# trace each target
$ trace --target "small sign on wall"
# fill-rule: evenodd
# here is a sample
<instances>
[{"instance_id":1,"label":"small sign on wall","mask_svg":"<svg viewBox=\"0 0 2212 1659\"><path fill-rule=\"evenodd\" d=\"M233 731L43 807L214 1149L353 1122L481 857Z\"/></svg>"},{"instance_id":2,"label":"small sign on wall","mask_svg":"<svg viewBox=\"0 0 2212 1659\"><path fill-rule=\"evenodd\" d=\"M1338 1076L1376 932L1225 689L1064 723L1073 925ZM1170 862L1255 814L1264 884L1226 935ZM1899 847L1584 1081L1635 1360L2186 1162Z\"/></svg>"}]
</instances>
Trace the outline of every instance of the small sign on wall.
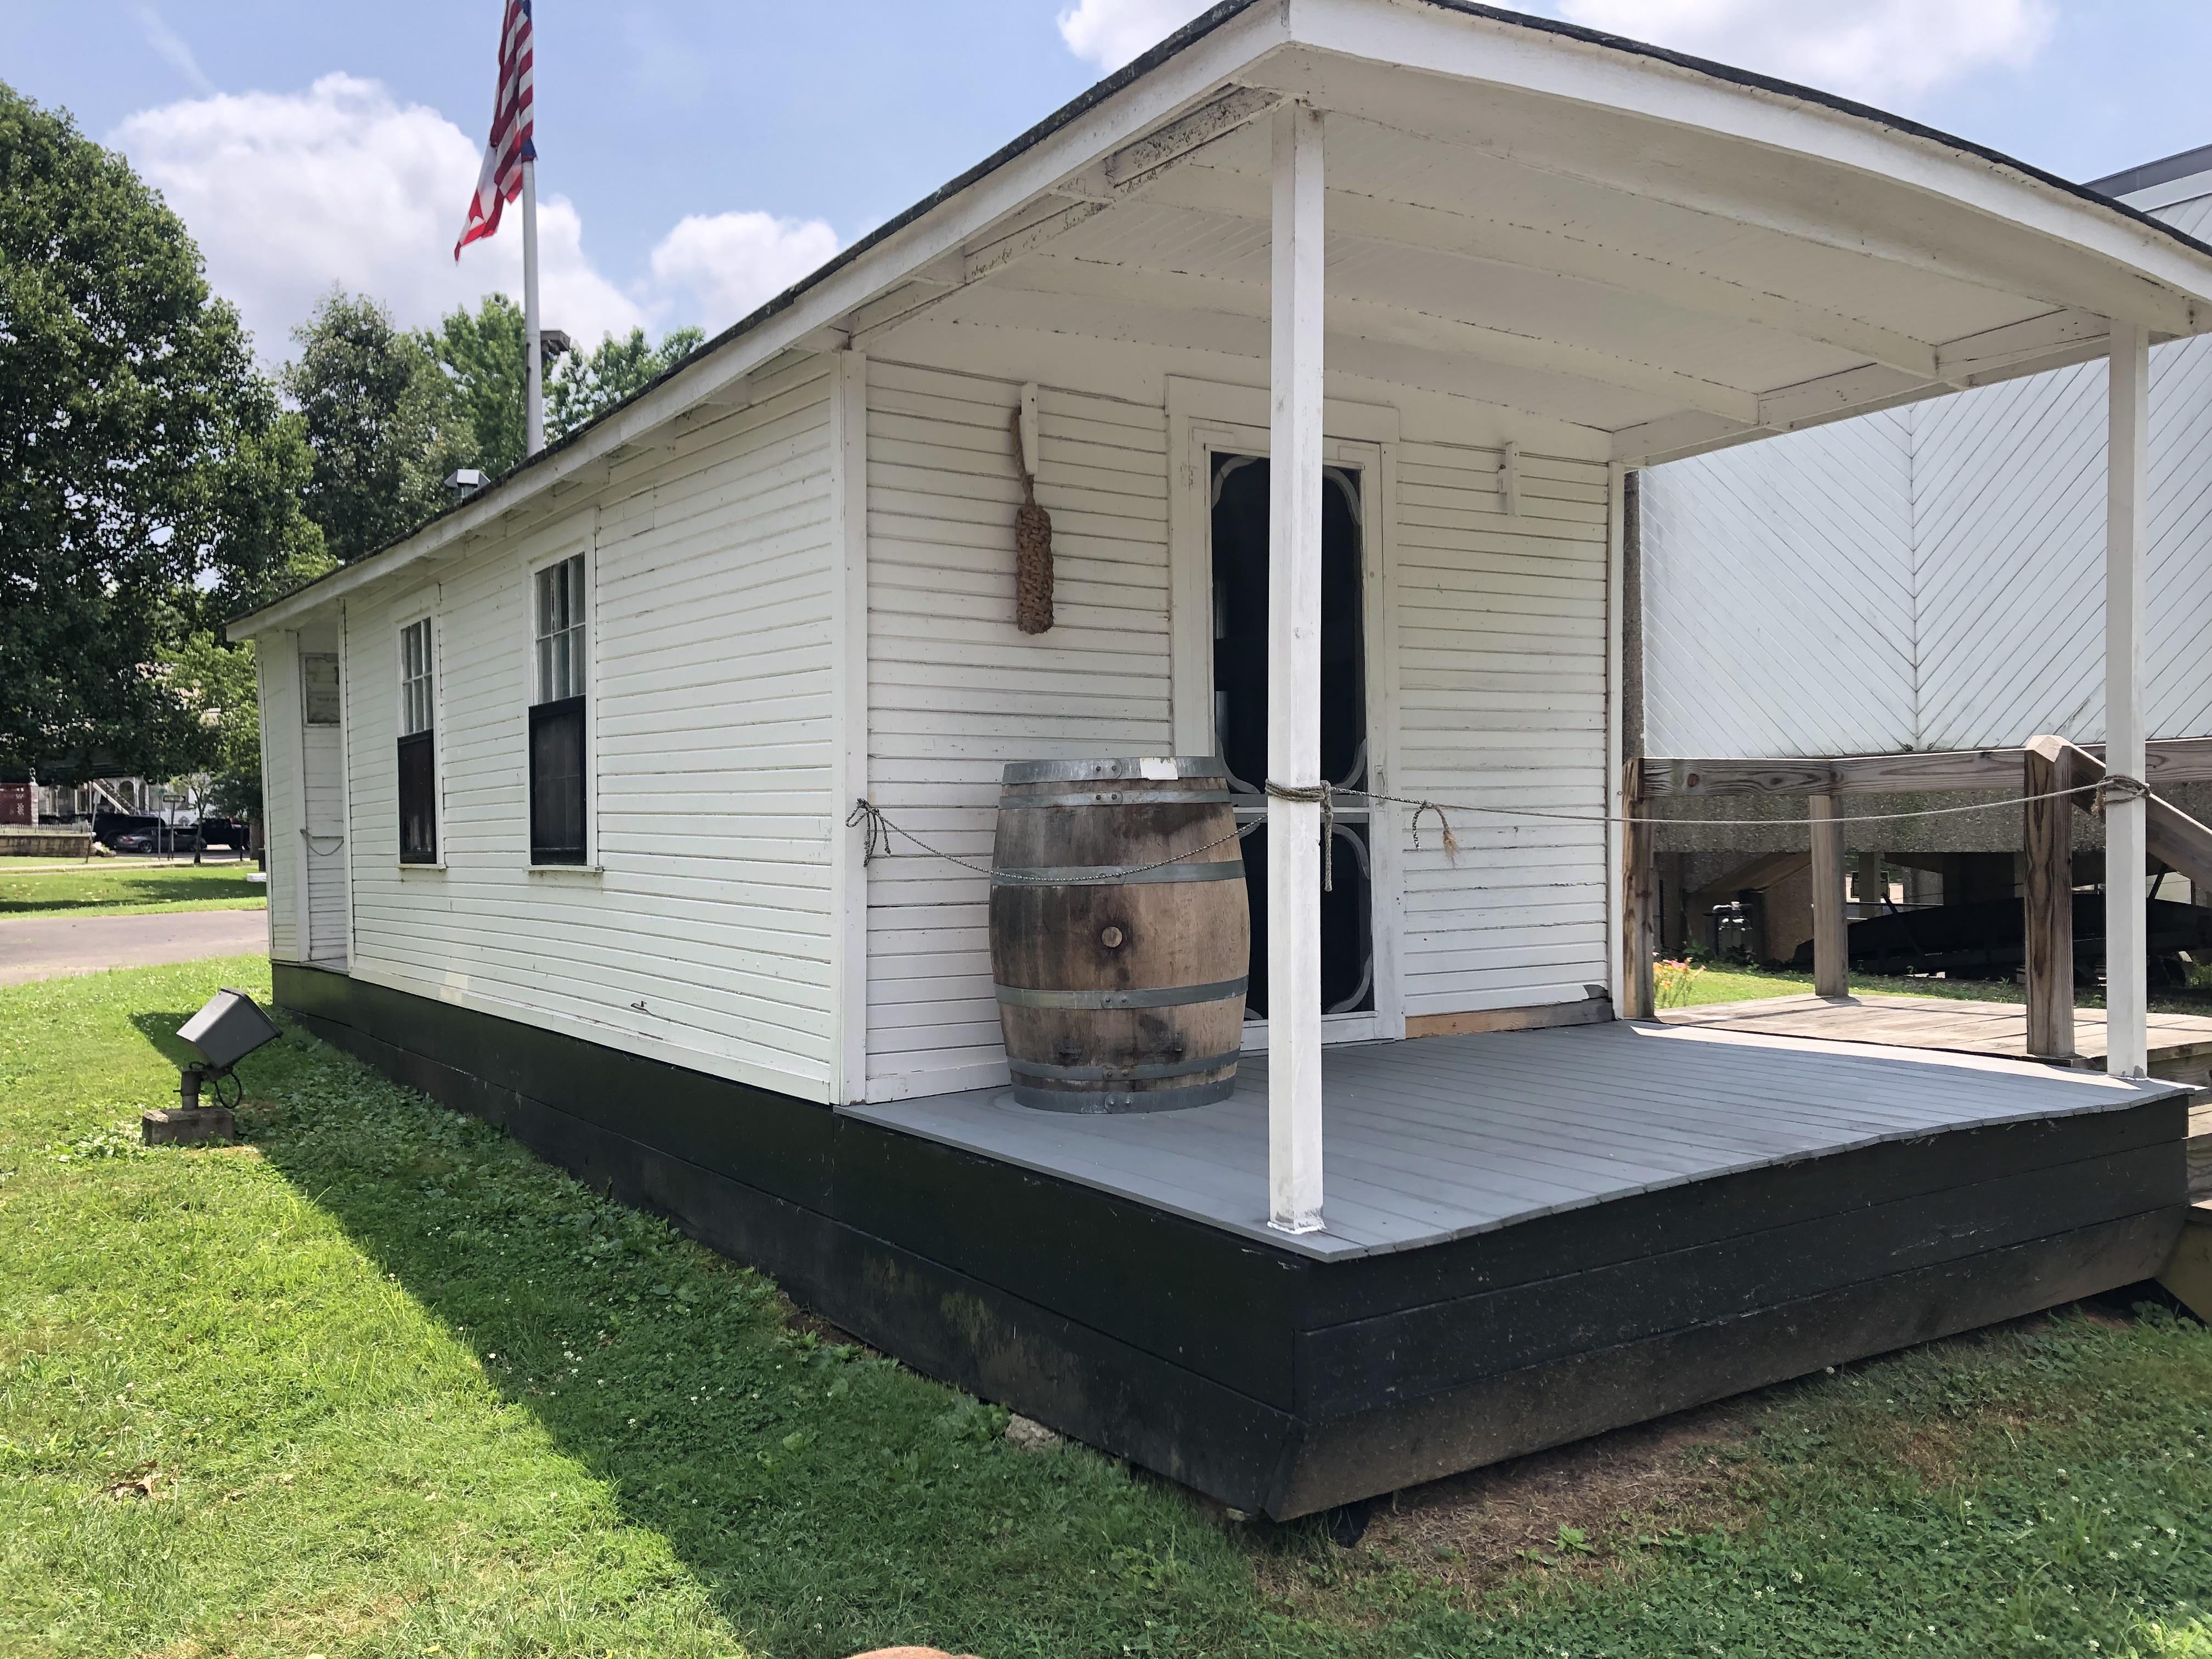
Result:
<instances>
[{"instance_id":1,"label":"small sign on wall","mask_svg":"<svg viewBox=\"0 0 2212 1659\"><path fill-rule=\"evenodd\" d=\"M341 722L338 657L335 653L301 653L300 659L305 725L311 726L338 726Z\"/></svg>"}]
</instances>

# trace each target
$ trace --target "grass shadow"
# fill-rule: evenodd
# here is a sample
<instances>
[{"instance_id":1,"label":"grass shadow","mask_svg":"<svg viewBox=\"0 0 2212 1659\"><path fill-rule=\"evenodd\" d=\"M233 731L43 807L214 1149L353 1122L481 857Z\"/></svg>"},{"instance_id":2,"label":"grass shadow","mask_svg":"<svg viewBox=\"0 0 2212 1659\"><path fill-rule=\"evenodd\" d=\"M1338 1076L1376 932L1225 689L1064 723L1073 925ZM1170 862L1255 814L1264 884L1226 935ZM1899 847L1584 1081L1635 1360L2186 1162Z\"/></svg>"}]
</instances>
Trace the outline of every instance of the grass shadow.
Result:
<instances>
[{"instance_id":1,"label":"grass shadow","mask_svg":"<svg viewBox=\"0 0 2212 1659\"><path fill-rule=\"evenodd\" d=\"M97 867L87 872L0 872L0 917L126 911L135 908L186 904L221 904L266 900L266 887L246 878L252 866L240 864L234 875L225 867L202 866L204 874L178 868L133 872Z\"/></svg>"},{"instance_id":2,"label":"grass shadow","mask_svg":"<svg viewBox=\"0 0 2212 1659\"><path fill-rule=\"evenodd\" d=\"M1178 1642L1223 1652L1261 1612L1249 1555L1187 1495L1078 1445L1022 1453L1003 1438L1008 1414L864 1351L798 1328L770 1280L582 1186L495 1129L402 1088L295 1029L240 1066L247 1096L240 1128L262 1157L477 1356L490 1382L614 1495L625 1518L662 1534L728 1620L775 1654L842 1655L878 1645L923 1642L992 1656L1169 1651ZM159 1012L135 1021L153 1046L173 1059L176 1016ZM1319 1533L1296 1532L1266 1548L1320 1549Z\"/></svg>"}]
</instances>

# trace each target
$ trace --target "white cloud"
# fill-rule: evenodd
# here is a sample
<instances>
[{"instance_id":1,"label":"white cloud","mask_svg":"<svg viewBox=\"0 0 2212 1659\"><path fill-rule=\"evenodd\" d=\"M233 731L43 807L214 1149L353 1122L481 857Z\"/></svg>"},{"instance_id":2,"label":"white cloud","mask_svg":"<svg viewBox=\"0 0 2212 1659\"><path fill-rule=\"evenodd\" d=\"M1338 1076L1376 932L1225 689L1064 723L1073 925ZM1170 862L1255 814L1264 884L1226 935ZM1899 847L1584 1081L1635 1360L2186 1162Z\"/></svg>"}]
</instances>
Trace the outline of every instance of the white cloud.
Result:
<instances>
[{"instance_id":1,"label":"white cloud","mask_svg":"<svg viewBox=\"0 0 2212 1659\"><path fill-rule=\"evenodd\" d=\"M752 211L687 216L652 250L653 287L663 309L702 325L711 334L738 319L812 270L836 252L840 240L831 226L819 220L800 221Z\"/></svg>"},{"instance_id":2,"label":"white cloud","mask_svg":"<svg viewBox=\"0 0 2212 1659\"><path fill-rule=\"evenodd\" d=\"M2050 40L2057 21L2053 0L1828 0L1816 6L1796 0L1559 0L1558 9L1568 21L1868 100L1913 96L1988 66L2025 69Z\"/></svg>"},{"instance_id":3,"label":"white cloud","mask_svg":"<svg viewBox=\"0 0 2212 1659\"><path fill-rule=\"evenodd\" d=\"M1109 72L1131 60L1203 11L1211 0L1079 0L1079 3L1058 15L1058 27L1066 46L1077 56Z\"/></svg>"},{"instance_id":4,"label":"white cloud","mask_svg":"<svg viewBox=\"0 0 2212 1659\"><path fill-rule=\"evenodd\" d=\"M216 89L211 79L201 69L189 45L172 31L152 6L141 6L137 11L143 37L156 53L184 76L187 82L202 93L213 94Z\"/></svg>"},{"instance_id":5,"label":"white cloud","mask_svg":"<svg viewBox=\"0 0 2212 1659\"><path fill-rule=\"evenodd\" d=\"M224 94L170 105L126 118L110 139L180 215L201 246L213 287L237 304L266 361L289 355L289 331L335 284L383 300L404 325L422 325L495 289L521 295L520 214L513 207L497 237L471 246L457 264L452 252L478 171L481 148L434 109L398 103L380 82L332 73L303 93ZM645 321L644 307L595 270L583 252L581 220L570 203L556 196L539 204L541 293L546 322L591 340Z\"/></svg>"},{"instance_id":6,"label":"white cloud","mask_svg":"<svg viewBox=\"0 0 2212 1659\"><path fill-rule=\"evenodd\" d=\"M2057 21L2053 0L1556 0L1522 6L1531 12L1553 11L1573 22L1863 99L1911 97L1984 67L2025 68L2049 41ZM1119 68L1200 13L1207 0L1079 0L1058 15L1060 33L1071 52L1105 70Z\"/></svg>"}]
</instances>

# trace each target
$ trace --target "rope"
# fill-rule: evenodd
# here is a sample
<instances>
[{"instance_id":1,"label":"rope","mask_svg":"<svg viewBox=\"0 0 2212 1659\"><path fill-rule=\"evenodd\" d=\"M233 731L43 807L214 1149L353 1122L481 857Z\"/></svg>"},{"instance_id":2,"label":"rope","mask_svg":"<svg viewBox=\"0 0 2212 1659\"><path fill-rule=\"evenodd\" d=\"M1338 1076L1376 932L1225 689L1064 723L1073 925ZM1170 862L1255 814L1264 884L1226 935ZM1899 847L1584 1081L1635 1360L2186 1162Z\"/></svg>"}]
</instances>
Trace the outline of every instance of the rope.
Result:
<instances>
[{"instance_id":1,"label":"rope","mask_svg":"<svg viewBox=\"0 0 2212 1659\"><path fill-rule=\"evenodd\" d=\"M2109 804L2115 800L2147 799L2154 793L2144 781L2126 775L2109 774L2094 787L2094 793L2090 810L2095 815L2102 816Z\"/></svg>"},{"instance_id":2,"label":"rope","mask_svg":"<svg viewBox=\"0 0 2212 1659\"><path fill-rule=\"evenodd\" d=\"M1589 824L1678 825L1709 827L1778 826L1887 822L1996 810L2092 793L2091 811L2100 813L2112 800L2158 799L2146 782L2122 775L2111 775L2100 782L1973 805L1884 813L1836 815L1827 818L1680 818L1578 814L1541 809L1446 802L1372 792L1322 782L1311 786L1292 786L1267 780L1263 792L1268 798L1322 807L1323 891L1333 891L1333 848L1336 797L1413 807L1412 831L1415 849L1419 850L1419 821L1429 812L1437 815L1444 853L1455 861L1459 848L1445 810ZM858 798L845 823L864 830L864 866L878 856L890 857L892 835L902 837L929 856L1014 885L1030 879L938 850L890 820L872 801ZM1075 881L1037 882L1036 885L1115 885L1129 877L1187 860L1249 835L1265 821L1255 820L1228 836L1175 857Z\"/></svg>"},{"instance_id":3,"label":"rope","mask_svg":"<svg viewBox=\"0 0 2212 1659\"><path fill-rule=\"evenodd\" d=\"M1243 838L1260 825L1256 821L1205 845L1150 864L1108 870L1094 877L1074 878L1025 877L937 850L902 827L893 823L876 805L864 798L859 798L846 821L848 827L864 827L864 867L878 856L890 857L890 837L895 834L911 842L927 855L991 878L1003 884L1032 884L1044 886L1117 885L1133 876L1181 863Z\"/></svg>"},{"instance_id":4,"label":"rope","mask_svg":"<svg viewBox=\"0 0 2212 1659\"><path fill-rule=\"evenodd\" d=\"M1577 814L1543 809L1433 801L1339 787L1336 793L1437 811L1442 821L1443 809L1493 815L1533 817L1577 823L1729 827L1761 826L1793 827L1820 823L1846 823L1886 822L1996 810L2045 800L2062 799L2099 789L2100 785L2085 784L2064 789L1965 805L1883 813L1840 814L1820 820L1808 817L1764 818L1699 818ZM2138 798L2153 797L2148 787L2134 780L2115 779L2114 794Z\"/></svg>"},{"instance_id":5,"label":"rope","mask_svg":"<svg viewBox=\"0 0 2212 1659\"><path fill-rule=\"evenodd\" d=\"M1333 892L1333 866L1334 812L1333 787L1326 780L1313 786L1288 786L1270 779L1263 782L1263 792L1268 798L1301 804L1318 804L1321 808L1323 892ZM1364 793L1347 790L1347 793Z\"/></svg>"}]
</instances>

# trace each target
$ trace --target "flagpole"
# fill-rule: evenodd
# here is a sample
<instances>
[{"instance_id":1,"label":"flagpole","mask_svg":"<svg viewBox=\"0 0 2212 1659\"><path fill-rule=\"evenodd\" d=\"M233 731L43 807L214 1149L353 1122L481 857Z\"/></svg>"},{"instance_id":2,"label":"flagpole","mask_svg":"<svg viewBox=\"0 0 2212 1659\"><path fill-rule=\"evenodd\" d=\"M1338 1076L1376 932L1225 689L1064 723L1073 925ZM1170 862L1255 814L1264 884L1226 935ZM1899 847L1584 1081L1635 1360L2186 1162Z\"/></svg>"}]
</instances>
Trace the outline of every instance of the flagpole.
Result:
<instances>
[{"instance_id":1,"label":"flagpole","mask_svg":"<svg viewBox=\"0 0 2212 1659\"><path fill-rule=\"evenodd\" d=\"M526 334L526 453L534 455L544 448L543 378L538 266L538 233L533 160L521 162L523 225L524 297Z\"/></svg>"}]
</instances>

